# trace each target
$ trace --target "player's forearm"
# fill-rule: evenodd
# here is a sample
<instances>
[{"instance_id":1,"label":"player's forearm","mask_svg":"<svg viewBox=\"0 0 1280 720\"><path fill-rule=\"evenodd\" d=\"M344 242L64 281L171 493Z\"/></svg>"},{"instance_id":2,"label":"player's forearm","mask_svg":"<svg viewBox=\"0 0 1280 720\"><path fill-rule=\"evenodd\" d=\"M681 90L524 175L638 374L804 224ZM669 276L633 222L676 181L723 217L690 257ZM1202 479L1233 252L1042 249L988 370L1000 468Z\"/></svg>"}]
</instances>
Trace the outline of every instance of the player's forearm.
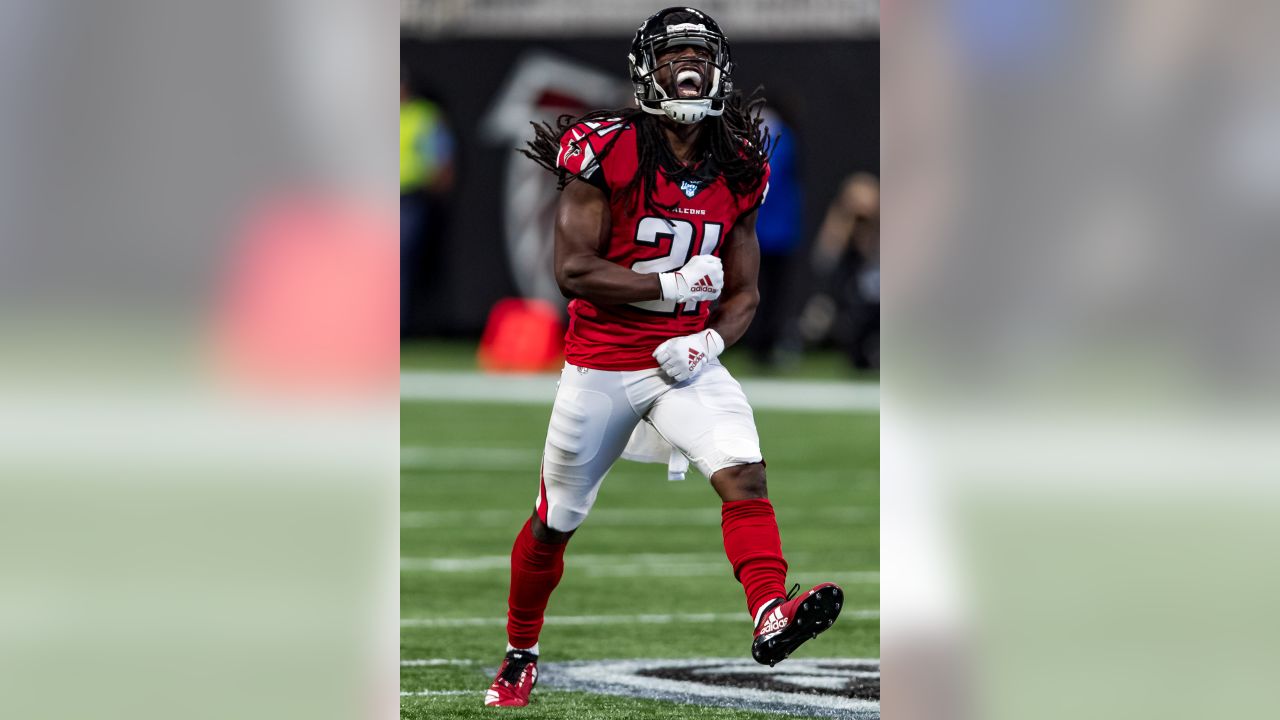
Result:
<instances>
[{"instance_id":1,"label":"player's forearm","mask_svg":"<svg viewBox=\"0 0 1280 720\"><path fill-rule=\"evenodd\" d=\"M722 296L718 308L709 320L708 327L715 330L721 336L726 348L732 346L744 335L752 320L759 302L758 290L752 289L738 292L730 296Z\"/></svg>"},{"instance_id":2,"label":"player's forearm","mask_svg":"<svg viewBox=\"0 0 1280 720\"><path fill-rule=\"evenodd\" d=\"M660 299L662 292L657 274L641 274L601 258L585 258L564 263L557 274L557 281L561 291L567 298L581 298L599 304L619 304Z\"/></svg>"}]
</instances>

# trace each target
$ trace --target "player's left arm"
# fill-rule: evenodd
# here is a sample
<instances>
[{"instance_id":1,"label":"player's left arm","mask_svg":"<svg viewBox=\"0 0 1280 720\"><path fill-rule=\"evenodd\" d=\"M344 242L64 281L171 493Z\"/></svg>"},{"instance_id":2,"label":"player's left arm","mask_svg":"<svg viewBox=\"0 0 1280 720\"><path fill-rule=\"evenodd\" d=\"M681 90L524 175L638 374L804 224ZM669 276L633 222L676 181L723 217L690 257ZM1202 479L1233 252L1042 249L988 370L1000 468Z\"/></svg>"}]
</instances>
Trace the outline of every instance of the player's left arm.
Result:
<instances>
[{"instance_id":1,"label":"player's left arm","mask_svg":"<svg viewBox=\"0 0 1280 720\"><path fill-rule=\"evenodd\" d=\"M760 299L758 288L758 277L760 261L760 252L756 229L757 209L739 219L729 234L721 254L724 273L724 284L718 308L709 320L708 328L713 329L721 336L725 347L731 346L741 338L751 323Z\"/></svg>"}]
</instances>

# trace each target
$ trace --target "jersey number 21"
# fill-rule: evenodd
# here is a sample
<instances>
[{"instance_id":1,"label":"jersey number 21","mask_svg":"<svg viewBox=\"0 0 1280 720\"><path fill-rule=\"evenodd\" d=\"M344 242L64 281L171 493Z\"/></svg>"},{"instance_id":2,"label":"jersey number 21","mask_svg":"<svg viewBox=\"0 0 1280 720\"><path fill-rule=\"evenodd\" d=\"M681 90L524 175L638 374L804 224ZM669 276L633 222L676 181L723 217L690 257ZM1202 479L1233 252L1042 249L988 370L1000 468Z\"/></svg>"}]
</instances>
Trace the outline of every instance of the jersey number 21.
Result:
<instances>
[{"instance_id":1,"label":"jersey number 21","mask_svg":"<svg viewBox=\"0 0 1280 720\"><path fill-rule=\"evenodd\" d=\"M666 255L636 262L631 266L634 271L640 273L662 273L679 269L695 255L711 255L721 239L722 224L710 222L704 224L702 236L696 253L692 251L698 233L693 223L684 220L647 216L638 223L635 243L648 247L661 247L663 240L670 239L670 250ZM631 303L635 308L665 314L679 314L675 300L652 300ZM683 312L696 312L698 303L691 300L683 304ZM689 282L695 282L700 278L689 278Z\"/></svg>"}]
</instances>

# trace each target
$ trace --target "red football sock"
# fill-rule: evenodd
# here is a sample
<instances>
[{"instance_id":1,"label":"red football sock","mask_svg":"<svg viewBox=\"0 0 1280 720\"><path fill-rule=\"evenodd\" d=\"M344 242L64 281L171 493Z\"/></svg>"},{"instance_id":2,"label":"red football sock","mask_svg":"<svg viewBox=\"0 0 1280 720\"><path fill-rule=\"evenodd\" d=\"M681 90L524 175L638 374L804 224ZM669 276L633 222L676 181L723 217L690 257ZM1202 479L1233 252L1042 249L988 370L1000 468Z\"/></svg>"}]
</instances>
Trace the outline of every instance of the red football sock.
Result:
<instances>
[{"instance_id":1,"label":"red football sock","mask_svg":"<svg viewBox=\"0 0 1280 720\"><path fill-rule=\"evenodd\" d=\"M530 519L523 527L517 536L512 550L508 621L508 641L514 648L531 648L537 643L549 598L563 575L563 555L566 545L540 542L533 536Z\"/></svg>"},{"instance_id":2,"label":"red football sock","mask_svg":"<svg viewBox=\"0 0 1280 720\"><path fill-rule=\"evenodd\" d=\"M746 593L748 610L753 616L761 605L776 597L785 597L785 582L788 565L782 554L781 543L773 507L768 499L758 498L722 503L722 530L726 554L732 565L735 576L742 584Z\"/></svg>"}]
</instances>

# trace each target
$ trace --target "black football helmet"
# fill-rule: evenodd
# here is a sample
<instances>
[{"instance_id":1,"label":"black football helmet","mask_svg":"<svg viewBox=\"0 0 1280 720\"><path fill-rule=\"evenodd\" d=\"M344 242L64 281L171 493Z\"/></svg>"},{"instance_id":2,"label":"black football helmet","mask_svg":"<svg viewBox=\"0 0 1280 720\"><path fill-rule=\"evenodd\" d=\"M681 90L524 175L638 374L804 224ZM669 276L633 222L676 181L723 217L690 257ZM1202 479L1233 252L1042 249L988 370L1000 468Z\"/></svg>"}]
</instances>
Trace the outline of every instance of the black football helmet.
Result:
<instances>
[{"instance_id":1,"label":"black football helmet","mask_svg":"<svg viewBox=\"0 0 1280 720\"><path fill-rule=\"evenodd\" d=\"M629 56L630 74L638 106L647 113L666 116L679 123L688 124L696 123L708 116L718 116L723 112L725 100L732 91L732 63L729 43L714 19L696 8L673 7L659 11L644 21L635 35ZM710 59L669 61L660 66L657 58L666 49L682 46L702 47L710 52ZM671 66L671 75L675 84L672 96L656 79L655 74L663 66ZM677 75L676 63L682 68Z\"/></svg>"}]
</instances>

